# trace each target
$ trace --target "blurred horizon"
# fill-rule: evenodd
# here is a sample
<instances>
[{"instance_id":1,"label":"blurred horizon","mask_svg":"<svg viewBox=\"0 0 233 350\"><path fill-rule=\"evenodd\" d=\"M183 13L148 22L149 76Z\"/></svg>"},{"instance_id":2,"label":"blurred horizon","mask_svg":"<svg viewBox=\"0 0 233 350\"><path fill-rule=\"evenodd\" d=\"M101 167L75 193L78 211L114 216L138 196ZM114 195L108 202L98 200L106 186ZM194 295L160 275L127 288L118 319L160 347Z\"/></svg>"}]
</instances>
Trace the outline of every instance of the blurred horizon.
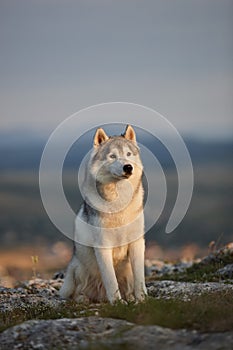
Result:
<instances>
[{"instance_id":1,"label":"blurred horizon","mask_svg":"<svg viewBox=\"0 0 233 350\"><path fill-rule=\"evenodd\" d=\"M225 141L215 140L203 141L186 138L185 142L192 160L194 173L194 186L193 197L187 213L182 222L171 235L164 234L165 226L175 200L177 191L177 175L174 162L165 146L157 139L147 132L136 127L137 141L151 151L161 165L166 177L168 193L165 207L161 216L158 221L146 235L148 242L156 241L160 246L165 248L173 245L177 247L193 243L206 247L210 241L215 240L223 233L222 241L226 243L233 238L232 228L233 224L231 212L232 207L233 189L232 175L233 165L233 141ZM0 242L2 247L11 247L21 244L32 244L40 238L44 241L53 243L62 238L66 239L50 221L43 207L39 190L39 166L41 157L47 138L36 135L30 135L25 131L17 137L13 134L12 138L5 132L5 139L0 137ZM77 173L83 158L92 147L94 130L90 130L80 137L72 146L66 156L63 168L63 185L66 197L74 211L77 212L82 202L82 198L77 183ZM105 128L111 136L114 129L118 134L123 130L121 125L108 126ZM155 173L153 186L158 186ZM152 171L148 167L147 172Z\"/></svg>"}]
</instances>

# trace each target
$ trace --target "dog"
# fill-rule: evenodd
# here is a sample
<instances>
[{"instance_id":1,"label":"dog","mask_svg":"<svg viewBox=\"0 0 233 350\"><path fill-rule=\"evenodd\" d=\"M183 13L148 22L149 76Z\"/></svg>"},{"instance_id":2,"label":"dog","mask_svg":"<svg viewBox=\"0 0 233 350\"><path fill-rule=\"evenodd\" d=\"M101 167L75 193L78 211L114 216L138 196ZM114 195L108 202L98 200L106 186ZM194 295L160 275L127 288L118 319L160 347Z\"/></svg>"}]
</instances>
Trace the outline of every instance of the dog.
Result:
<instances>
[{"instance_id":1,"label":"dog","mask_svg":"<svg viewBox=\"0 0 233 350\"><path fill-rule=\"evenodd\" d=\"M84 194L84 202L75 220L74 241L74 251L73 256L68 266L63 285L60 290L60 297L65 298L72 298L80 303L99 302L109 302L113 304L120 300L128 302L133 301L140 302L144 300L147 294L144 272L144 257L145 245L144 234L143 189L142 182L143 168L133 126L127 125L123 135L108 137L102 127L96 130L93 147L86 169L82 190Z\"/></svg>"}]
</instances>

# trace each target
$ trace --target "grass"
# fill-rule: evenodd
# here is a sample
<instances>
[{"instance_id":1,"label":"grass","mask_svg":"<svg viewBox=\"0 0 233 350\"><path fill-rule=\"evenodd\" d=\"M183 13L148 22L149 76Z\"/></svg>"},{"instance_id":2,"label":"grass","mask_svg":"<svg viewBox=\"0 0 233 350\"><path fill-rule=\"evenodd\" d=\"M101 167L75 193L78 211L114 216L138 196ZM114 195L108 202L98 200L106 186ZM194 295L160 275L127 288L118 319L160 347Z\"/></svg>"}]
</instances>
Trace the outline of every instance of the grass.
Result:
<instances>
[{"instance_id":1,"label":"grass","mask_svg":"<svg viewBox=\"0 0 233 350\"><path fill-rule=\"evenodd\" d=\"M51 319L72 318L94 315L94 311L85 305L81 305L76 303L72 301L68 301L62 305L57 306L59 307L54 307L42 304L39 303L35 305L31 305L25 308L17 308L12 311L0 312L0 332L8 328L29 320L35 319L39 320L40 319L47 320Z\"/></svg>"},{"instance_id":2,"label":"grass","mask_svg":"<svg viewBox=\"0 0 233 350\"><path fill-rule=\"evenodd\" d=\"M174 329L186 328L199 330L203 332L218 332L233 330L233 303L232 292L228 291L221 292L211 293L200 296L193 297L192 300L186 302L176 299L165 300L152 298L148 297L146 301L138 304L132 303L127 305L119 303L115 305L103 304L91 306L77 304L74 302L67 302L56 308L38 304L34 306L30 306L24 309L19 308L15 310L5 312L0 314L0 332L7 328L31 319L51 319L74 318L94 315L98 310L98 315L102 317L108 317L126 320L141 325L157 325Z\"/></svg>"},{"instance_id":3,"label":"grass","mask_svg":"<svg viewBox=\"0 0 233 350\"><path fill-rule=\"evenodd\" d=\"M191 267L187 268L184 272L180 272L169 274L164 274L161 276L152 276L146 279L149 281L152 280L169 280L187 282L218 282L223 280L226 281L226 278L220 275L217 271L222 268L228 264L233 264L233 255L230 250L229 253L219 254L216 259L214 259L206 264L202 263L194 263ZM230 279L227 283L233 283Z\"/></svg>"},{"instance_id":4,"label":"grass","mask_svg":"<svg viewBox=\"0 0 233 350\"><path fill-rule=\"evenodd\" d=\"M186 302L175 299L165 300L150 298L149 297L145 303L137 304L138 305L133 304L125 305L120 303L116 306L106 305L100 309L100 315L104 317L109 317L127 320L127 321L142 325L153 325L153 324L174 329L186 328L187 329L196 329L205 332L211 332L233 330L233 303L232 292L225 291L223 292L205 294L201 296L194 297L191 301Z\"/></svg>"},{"instance_id":5,"label":"grass","mask_svg":"<svg viewBox=\"0 0 233 350\"><path fill-rule=\"evenodd\" d=\"M184 282L218 282L222 280L221 275L216 272L219 269L225 266L224 264L219 263L217 264L203 266L199 266L199 264L195 264L187 269L186 271L169 274L164 274L161 276L154 276L147 278L148 281L153 280L170 280Z\"/></svg>"}]
</instances>

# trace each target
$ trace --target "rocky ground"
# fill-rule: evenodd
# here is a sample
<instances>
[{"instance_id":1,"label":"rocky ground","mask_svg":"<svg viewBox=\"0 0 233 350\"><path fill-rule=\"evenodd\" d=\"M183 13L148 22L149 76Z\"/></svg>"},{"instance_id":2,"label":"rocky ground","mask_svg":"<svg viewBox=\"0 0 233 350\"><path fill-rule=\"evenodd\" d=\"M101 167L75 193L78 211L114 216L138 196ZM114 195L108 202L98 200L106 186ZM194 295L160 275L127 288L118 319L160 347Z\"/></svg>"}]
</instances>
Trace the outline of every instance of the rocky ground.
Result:
<instances>
[{"instance_id":1,"label":"rocky ground","mask_svg":"<svg viewBox=\"0 0 233 350\"><path fill-rule=\"evenodd\" d=\"M203 350L214 349L233 349L233 325L223 332L204 332L190 328L174 329L159 326L155 324L144 325L116 318L102 317L99 305L94 304L87 306L68 304L57 295L63 280L59 274L50 280L35 279L22 283L15 288L8 288L0 287L0 312L1 318L0 349L97 349L145 349L191 349L199 349ZM160 262L147 264L147 283L148 295L157 300L179 300L186 304L195 297L202 295L211 295L220 292L228 293L233 298L233 244L211 253L211 254L197 263L164 264ZM68 313L68 308L72 309L72 312Z\"/></svg>"},{"instance_id":2,"label":"rocky ground","mask_svg":"<svg viewBox=\"0 0 233 350\"><path fill-rule=\"evenodd\" d=\"M184 329L178 330L173 330L153 325L151 326L139 326L129 322L122 320L92 316L73 319L43 320L31 320L7 330L1 334L1 350L18 349L39 349L43 350L56 349L136 349L146 349L150 350L158 349L165 350L169 349L176 350L185 350L198 349L203 350L232 349L231 344L233 344L233 332L219 333L200 333L196 331L189 331Z\"/></svg>"}]
</instances>

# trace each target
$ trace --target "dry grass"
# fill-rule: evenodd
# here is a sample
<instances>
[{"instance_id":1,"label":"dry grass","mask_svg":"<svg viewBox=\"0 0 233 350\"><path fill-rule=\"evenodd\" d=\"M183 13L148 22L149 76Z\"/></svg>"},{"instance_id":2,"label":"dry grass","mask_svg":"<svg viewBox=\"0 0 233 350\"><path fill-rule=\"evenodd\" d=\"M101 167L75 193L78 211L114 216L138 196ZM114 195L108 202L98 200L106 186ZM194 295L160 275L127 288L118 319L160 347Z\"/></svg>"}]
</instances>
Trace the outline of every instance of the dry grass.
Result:
<instances>
[{"instance_id":1,"label":"dry grass","mask_svg":"<svg viewBox=\"0 0 233 350\"><path fill-rule=\"evenodd\" d=\"M53 273L63 269L66 267L70 259L72 251L70 247L66 243L62 242L58 242L51 246L31 246L21 247L14 249L2 250L0 253L0 285L7 287L13 287L20 281L27 280L33 277L35 274L39 277L45 278L49 278L53 276ZM38 262L35 267L32 257L38 256Z\"/></svg>"}]
</instances>

